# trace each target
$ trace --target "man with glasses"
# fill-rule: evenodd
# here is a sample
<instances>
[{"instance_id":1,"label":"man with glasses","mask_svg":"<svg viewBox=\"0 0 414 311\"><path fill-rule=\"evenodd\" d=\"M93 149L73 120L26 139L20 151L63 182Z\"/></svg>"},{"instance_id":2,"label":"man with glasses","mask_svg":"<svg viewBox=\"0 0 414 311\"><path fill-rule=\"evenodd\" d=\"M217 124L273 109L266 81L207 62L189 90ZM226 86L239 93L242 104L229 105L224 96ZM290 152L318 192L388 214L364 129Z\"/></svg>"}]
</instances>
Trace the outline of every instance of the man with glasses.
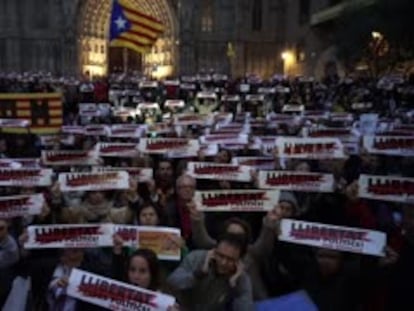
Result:
<instances>
[{"instance_id":1,"label":"man with glasses","mask_svg":"<svg viewBox=\"0 0 414 311\"><path fill-rule=\"evenodd\" d=\"M8 223L5 219L0 219L0 307L4 303L11 286L13 280L14 274L11 268L17 262L19 258L19 249L17 244L15 240L8 232Z\"/></svg>"},{"instance_id":2,"label":"man with glasses","mask_svg":"<svg viewBox=\"0 0 414 311\"><path fill-rule=\"evenodd\" d=\"M238 235L227 233L218 242L217 246L209 251L201 250L194 251L187 255L182 263L169 277L168 282L177 293L178 301L180 305L186 310L218 310L246 311L253 310L252 293L252 289L249 277L245 273L241 259L245 254L247 245L244 239Z\"/></svg>"}]
</instances>

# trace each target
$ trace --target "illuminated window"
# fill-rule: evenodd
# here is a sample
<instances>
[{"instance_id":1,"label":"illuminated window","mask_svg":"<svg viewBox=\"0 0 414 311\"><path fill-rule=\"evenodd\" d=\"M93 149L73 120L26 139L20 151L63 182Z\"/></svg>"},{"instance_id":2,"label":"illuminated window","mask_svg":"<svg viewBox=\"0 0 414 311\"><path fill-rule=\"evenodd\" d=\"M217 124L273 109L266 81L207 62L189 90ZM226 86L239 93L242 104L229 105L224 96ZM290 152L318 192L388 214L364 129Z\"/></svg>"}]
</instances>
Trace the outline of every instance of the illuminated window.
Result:
<instances>
[{"instance_id":1,"label":"illuminated window","mask_svg":"<svg viewBox=\"0 0 414 311\"><path fill-rule=\"evenodd\" d=\"M260 31L262 30L262 26L263 6L263 0L255 0L253 4L252 15L252 30L255 31Z\"/></svg>"},{"instance_id":2,"label":"illuminated window","mask_svg":"<svg viewBox=\"0 0 414 311\"><path fill-rule=\"evenodd\" d=\"M210 0L202 0L202 11L201 28L202 32L211 32L213 28L213 12L212 1Z\"/></svg>"}]
</instances>

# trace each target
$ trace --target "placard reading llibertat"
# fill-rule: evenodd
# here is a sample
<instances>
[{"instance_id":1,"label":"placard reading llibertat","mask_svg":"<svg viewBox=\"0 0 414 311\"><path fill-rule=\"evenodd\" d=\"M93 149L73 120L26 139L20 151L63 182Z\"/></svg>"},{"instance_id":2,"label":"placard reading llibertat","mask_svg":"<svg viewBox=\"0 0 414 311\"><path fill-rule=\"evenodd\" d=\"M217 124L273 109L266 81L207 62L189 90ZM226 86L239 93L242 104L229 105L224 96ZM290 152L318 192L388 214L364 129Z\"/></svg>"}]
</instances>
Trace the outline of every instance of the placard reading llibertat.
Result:
<instances>
[{"instance_id":1,"label":"placard reading llibertat","mask_svg":"<svg viewBox=\"0 0 414 311\"><path fill-rule=\"evenodd\" d=\"M278 152L278 157L293 158L320 159L341 159L346 158L344 151L344 147L338 138L309 138L287 137L278 137L276 140L276 145Z\"/></svg>"},{"instance_id":2,"label":"placard reading llibertat","mask_svg":"<svg viewBox=\"0 0 414 311\"><path fill-rule=\"evenodd\" d=\"M179 152L196 156L199 149L199 145L198 140L192 139L170 138L153 138L155 139L147 138L140 139L138 148L140 152L151 154L165 154L169 152Z\"/></svg>"},{"instance_id":3,"label":"placard reading llibertat","mask_svg":"<svg viewBox=\"0 0 414 311\"><path fill-rule=\"evenodd\" d=\"M368 199L388 201L394 202L409 203L414 203L414 178L406 178L387 176L365 175L360 175L358 182L359 188L359 197Z\"/></svg>"},{"instance_id":4,"label":"placard reading llibertat","mask_svg":"<svg viewBox=\"0 0 414 311\"><path fill-rule=\"evenodd\" d=\"M133 143L97 143L96 147L95 147L97 152L100 157L134 157L138 156L139 150L138 152L137 144Z\"/></svg>"},{"instance_id":5,"label":"placard reading llibertat","mask_svg":"<svg viewBox=\"0 0 414 311\"><path fill-rule=\"evenodd\" d=\"M103 308L115 311L139 310L146 311L165 311L175 304L175 298L161 293L148 290L98 275L77 269L73 269L69 278L67 290L67 295Z\"/></svg>"},{"instance_id":6,"label":"placard reading llibertat","mask_svg":"<svg viewBox=\"0 0 414 311\"><path fill-rule=\"evenodd\" d=\"M251 168L247 166L243 166L231 164L220 164L208 162L189 162L187 166L188 174L198 179L228 180L232 181L236 181L247 182L251 181L251 177L250 172Z\"/></svg>"},{"instance_id":7,"label":"placard reading llibertat","mask_svg":"<svg viewBox=\"0 0 414 311\"><path fill-rule=\"evenodd\" d=\"M43 187L52 185L52 177L53 171L50 169L32 169L20 168L18 169L0 169L0 186L9 186L32 187Z\"/></svg>"},{"instance_id":8,"label":"placard reading llibertat","mask_svg":"<svg viewBox=\"0 0 414 311\"><path fill-rule=\"evenodd\" d=\"M45 200L43 194L35 194L31 195L22 195L12 196L0 197L0 218L10 218L23 216L30 215L37 215L41 214L42 208L45 204Z\"/></svg>"},{"instance_id":9,"label":"placard reading llibertat","mask_svg":"<svg viewBox=\"0 0 414 311\"><path fill-rule=\"evenodd\" d=\"M82 150L74 151L59 150L55 151L43 150L41 154L41 158L43 165L52 166L82 166L99 165L99 159L96 153L92 151L80 151Z\"/></svg>"},{"instance_id":10,"label":"placard reading llibertat","mask_svg":"<svg viewBox=\"0 0 414 311\"><path fill-rule=\"evenodd\" d=\"M153 177L153 170L152 168L130 167L94 167L91 172L107 172L126 171L129 175L129 177L134 178L139 182L146 182L152 179Z\"/></svg>"},{"instance_id":11,"label":"placard reading llibertat","mask_svg":"<svg viewBox=\"0 0 414 311\"><path fill-rule=\"evenodd\" d=\"M264 189L273 189L308 192L333 192L334 188L334 178L332 174L312 173L292 171L260 171L258 176L259 184L259 188Z\"/></svg>"},{"instance_id":12,"label":"placard reading llibertat","mask_svg":"<svg viewBox=\"0 0 414 311\"><path fill-rule=\"evenodd\" d=\"M210 135L201 136L200 139L201 144L247 144L248 142L248 135L244 134L208 134Z\"/></svg>"},{"instance_id":13,"label":"placard reading llibertat","mask_svg":"<svg viewBox=\"0 0 414 311\"><path fill-rule=\"evenodd\" d=\"M379 154L395 156L414 156L414 137L398 136L363 136L363 146L369 153L374 154Z\"/></svg>"},{"instance_id":14,"label":"placard reading llibertat","mask_svg":"<svg viewBox=\"0 0 414 311\"><path fill-rule=\"evenodd\" d=\"M121 190L129 188L129 177L127 172L123 171L113 171L115 172L77 173L61 173L58 178L60 186L60 190L63 192L78 191L93 191L116 190Z\"/></svg>"},{"instance_id":15,"label":"placard reading llibertat","mask_svg":"<svg viewBox=\"0 0 414 311\"><path fill-rule=\"evenodd\" d=\"M263 211L268 211L274 208L278 204L280 193L278 190L257 190L224 190L202 191L196 191L194 197L194 201L196 204L198 210L209 212L225 212L236 211L240 212Z\"/></svg>"},{"instance_id":16,"label":"placard reading llibertat","mask_svg":"<svg viewBox=\"0 0 414 311\"><path fill-rule=\"evenodd\" d=\"M24 246L27 249L54 248L82 248L105 247L111 247L113 244L113 224L94 224L72 225L64 225L60 224L58 225L53 225L31 226L27 227L28 239Z\"/></svg>"},{"instance_id":17,"label":"placard reading llibertat","mask_svg":"<svg viewBox=\"0 0 414 311\"><path fill-rule=\"evenodd\" d=\"M0 159L0 168L40 168L40 159L38 158L4 158Z\"/></svg>"},{"instance_id":18,"label":"placard reading llibertat","mask_svg":"<svg viewBox=\"0 0 414 311\"><path fill-rule=\"evenodd\" d=\"M324 248L355 253L378 256L383 257L386 244L386 234L381 232L356 228L329 225L325 224L292 220L293 219L282 219L280 228L279 240L292 243L306 245L320 248Z\"/></svg>"},{"instance_id":19,"label":"placard reading llibertat","mask_svg":"<svg viewBox=\"0 0 414 311\"><path fill-rule=\"evenodd\" d=\"M234 157L232 161L233 161L233 163L237 165L248 166L257 170L271 170L275 168L275 159L272 157Z\"/></svg>"}]
</instances>

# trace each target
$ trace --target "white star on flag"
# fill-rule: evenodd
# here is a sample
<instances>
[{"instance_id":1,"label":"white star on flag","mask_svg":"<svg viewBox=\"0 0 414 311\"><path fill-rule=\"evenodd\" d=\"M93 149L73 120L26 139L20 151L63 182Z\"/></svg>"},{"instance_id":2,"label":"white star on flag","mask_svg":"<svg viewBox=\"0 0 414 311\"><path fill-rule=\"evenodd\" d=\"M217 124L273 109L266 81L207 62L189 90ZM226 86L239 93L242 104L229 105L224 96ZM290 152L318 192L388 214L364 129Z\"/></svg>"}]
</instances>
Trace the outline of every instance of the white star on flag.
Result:
<instances>
[{"instance_id":1,"label":"white star on flag","mask_svg":"<svg viewBox=\"0 0 414 311\"><path fill-rule=\"evenodd\" d=\"M126 20L120 16L115 20L115 24L117 25L118 30L121 30L126 28L126 26L127 20Z\"/></svg>"}]
</instances>

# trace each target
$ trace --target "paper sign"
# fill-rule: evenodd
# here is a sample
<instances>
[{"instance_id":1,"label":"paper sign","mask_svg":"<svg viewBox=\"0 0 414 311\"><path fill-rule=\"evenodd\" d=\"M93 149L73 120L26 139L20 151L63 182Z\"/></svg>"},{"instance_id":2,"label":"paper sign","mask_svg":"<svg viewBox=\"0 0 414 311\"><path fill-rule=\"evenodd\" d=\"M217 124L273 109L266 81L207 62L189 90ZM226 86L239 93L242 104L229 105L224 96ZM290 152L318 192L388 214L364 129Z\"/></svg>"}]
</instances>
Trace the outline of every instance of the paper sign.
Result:
<instances>
[{"instance_id":1,"label":"paper sign","mask_svg":"<svg viewBox=\"0 0 414 311\"><path fill-rule=\"evenodd\" d=\"M0 186L12 186L31 187L35 187L52 186L52 177L53 171L50 169L29 169L25 168L13 169L5 169L1 168L0 171Z\"/></svg>"},{"instance_id":2,"label":"paper sign","mask_svg":"<svg viewBox=\"0 0 414 311\"><path fill-rule=\"evenodd\" d=\"M201 136L199 141L203 144L247 144L248 142L248 136L245 134L212 134L210 135Z\"/></svg>"},{"instance_id":3,"label":"paper sign","mask_svg":"<svg viewBox=\"0 0 414 311\"><path fill-rule=\"evenodd\" d=\"M271 170L275 168L275 159L272 157L236 157L232 159L233 163L237 165L248 166L257 170Z\"/></svg>"},{"instance_id":4,"label":"paper sign","mask_svg":"<svg viewBox=\"0 0 414 311\"><path fill-rule=\"evenodd\" d=\"M32 195L22 195L12 196L0 197L0 218L10 218L23 216L30 215L37 215L41 214L42 208L44 206L45 202L44 196L41 194L34 194Z\"/></svg>"},{"instance_id":5,"label":"paper sign","mask_svg":"<svg viewBox=\"0 0 414 311\"><path fill-rule=\"evenodd\" d=\"M171 241L171 237L180 238L181 234L180 230L175 228L151 227L140 226L138 236L139 237L138 248L145 248L153 250L157 255L158 259L163 260L171 260L175 261L180 260L181 256L181 249L175 243Z\"/></svg>"},{"instance_id":6,"label":"paper sign","mask_svg":"<svg viewBox=\"0 0 414 311\"><path fill-rule=\"evenodd\" d=\"M40 168L40 159L36 158L0 158L0 168Z\"/></svg>"},{"instance_id":7,"label":"paper sign","mask_svg":"<svg viewBox=\"0 0 414 311\"><path fill-rule=\"evenodd\" d=\"M258 176L259 184L259 188L264 189L273 189L308 192L333 192L334 188L334 178L332 174L312 173L292 171L260 171Z\"/></svg>"},{"instance_id":8,"label":"paper sign","mask_svg":"<svg viewBox=\"0 0 414 311\"><path fill-rule=\"evenodd\" d=\"M136 178L138 182L146 182L152 179L153 177L153 170L152 168L130 167L94 167L91 172L107 172L122 171L126 171L129 175L130 178Z\"/></svg>"},{"instance_id":9,"label":"paper sign","mask_svg":"<svg viewBox=\"0 0 414 311\"><path fill-rule=\"evenodd\" d=\"M57 225L30 226L26 229L29 237L24 246L27 249L52 248L84 248L105 247L109 247L113 246L113 228L112 224L79 224L64 225L61 224Z\"/></svg>"},{"instance_id":10,"label":"paper sign","mask_svg":"<svg viewBox=\"0 0 414 311\"><path fill-rule=\"evenodd\" d=\"M107 136L107 135L109 132L109 130L107 126L105 125L89 125L84 127L84 135L89 136Z\"/></svg>"},{"instance_id":11,"label":"paper sign","mask_svg":"<svg viewBox=\"0 0 414 311\"><path fill-rule=\"evenodd\" d=\"M97 143L96 148L97 153L101 157L136 157L138 154L137 144L133 143Z\"/></svg>"},{"instance_id":12,"label":"paper sign","mask_svg":"<svg viewBox=\"0 0 414 311\"><path fill-rule=\"evenodd\" d=\"M60 189L62 192L79 191L94 191L117 190L129 189L129 177L127 172L123 171L116 171L114 172L107 172L85 173L61 173L58 178L60 185Z\"/></svg>"},{"instance_id":13,"label":"paper sign","mask_svg":"<svg viewBox=\"0 0 414 311\"><path fill-rule=\"evenodd\" d=\"M207 123L208 115L196 114L179 114L174 116L174 125L186 126L191 125L198 125L202 126L206 124Z\"/></svg>"},{"instance_id":14,"label":"paper sign","mask_svg":"<svg viewBox=\"0 0 414 311\"><path fill-rule=\"evenodd\" d=\"M226 180L247 182L251 182L251 176L250 174L251 168L247 166L243 166L231 164L221 164L209 162L189 162L187 166L188 174L198 179L203 179Z\"/></svg>"},{"instance_id":15,"label":"paper sign","mask_svg":"<svg viewBox=\"0 0 414 311\"><path fill-rule=\"evenodd\" d=\"M82 135L84 134L84 127L82 126L62 126L61 128L61 132L65 134Z\"/></svg>"},{"instance_id":16,"label":"paper sign","mask_svg":"<svg viewBox=\"0 0 414 311\"><path fill-rule=\"evenodd\" d=\"M406 178L387 176L364 175L360 175L358 183L359 185L359 197L368 199L388 201L395 202L407 203L411 204L414 203L414 178Z\"/></svg>"},{"instance_id":17,"label":"paper sign","mask_svg":"<svg viewBox=\"0 0 414 311\"><path fill-rule=\"evenodd\" d=\"M0 128L24 128L29 127L31 123L30 122L29 120L19 119L5 118L7 119L0 119Z\"/></svg>"},{"instance_id":18,"label":"paper sign","mask_svg":"<svg viewBox=\"0 0 414 311\"><path fill-rule=\"evenodd\" d=\"M196 204L198 210L208 212L233 212L268 211L273 209L278 204L280 193L278 190L249 190L225 190L203 191L196 191L194 195L194 201Z\"/></svg>"},{"instance_id":19,"label":"paper sign","mask_svg":"<svg viewBox=\"0 0 414 311\"><path fill-rule=\"evenodd\" d=\"M330 116L330 120L334 122L352 122L354 118L352 113L331 113Z\"/></svg>"},{"instance_id":20,"label":"paper sign","mask_svg":"<svg viewBox=\"0 0 414 311\"><path fill-rule=\"evenodd\" d=\"M193 139L169 138L156 138L152 139L148 138L140 139L138 148L140 152L151 154L164 154L168 152L184 152L191 155L196 156L199 149L199 144L197 140Z\"/></svg>"},{"instance_id":21,"label":"paper sign","mask_svg":"<svg viewBox=\"0 0 414 311\"><path fill-rule=\"evenodd\" d=\"M292 243L336 250L383 257L386 244L386 235L381 232L356 228L329 225L325 224L292 220L293 219L283 219L281 222L279 240Z\"/></svg>"},{"instance_id":22,"label":"paper sign","mask_svg":"<svg viewBox=\"0 0 414 311\"><path fill-rule=\"evenodd\" d=\"M279 157L294 158L321 159L342 159L346 157L345 155L343 146L339 139L335 138L308 138L286 137L278 137L276 140L276 146L278 149L278 153Z\"/></svg>"},{"instance_id":23,"label":"paper sign","mask_svg":"<svg viewBox=\"0 0 414 311\"><path fill-rule=\"evenodd\" d=\"M164 106L164 107L171 108L184 108L185 106L185 102L182 100L166 100Z\"/></svg>"},{"instance_id":24,"label":"paper sign","mask_svg":"<svg viewBox=\"0 0 414 311\"><path fill-rule=\"evenodd\" d=\"M381 154L395 156L414 156L414 137L398 136L363 136L363 146L367 151L368 153L375 154Z\"/></svg>"},{"instance_id":25,"label":"paper sign","mask_svg":"<svg viewBox=\"0 0 414 311\"><path fill-rule=\"evenodd\" d=\"M302 113L305 109L304 105L294 104L285 104L282 109L282 113Z\"/></svg>"},{"instance_id":26,"label":"paper sign","mask_svg":"<svg viewBox=\"0 0 414 311\"><path fill-rule=\"evenodd\" d=\"M100 112L98 108L97 104L93 103L80 103L78 104L79 110L79 115L83 117L96 117L100 116Z\"/></svg>"},{"instance_id":27,"label":"paper sign","mask_svg":"<svg viewBox=\"0 0 414 311\"><path fill-rule=\"evenodd\" d=\"M114 224L113 227L113 234L116 235L120 236L123 242L123 246L132 247L136 247L138 242L139 226L123 225Z\"/></svg>"},{"instance_id":28,"label":"paper sign","mask_svg":"<svg viewBox=\"0 0 414 311\"><path fill-rule=\"evenodd\" d=\"M201 151L204 156L213 156L217 155L219 149L217 144L210 144L206 145L200 145L200 153Z\"/></svg>"},{"instance_id":29,"label":"paper sign","mask_svg":"<svg viewBox=\"0 0 414 311\"><path fill-rule=\"evenodd\" d=\"M82 166L99 165L99 159L94 152L77 150L79 151L73 151L59 150L55 151L43 150L41 154L41 157L43 165L52 166Z\"/></svg>"},{"instance_id":30,"label":"paper sign","mask_svg":"<svg viewBox=\"0 0 414 311\"><path fill-rule=\"evenodd\" d=\"M141 137L145 133L145 129L141 126L137 125L123 124L120 124L116 125L112 125L110 129L109 137L116 138L137 138Z\"/></svg>"},{"instance_id":31,"label":"paper sign","mask_svg":"<svg viewBox=\"0 0 414 311\"><path fill-rule=\"evenodd\" d=\"M118 311L128 311L132 310L139 311L165 311L175 304L175 298L171 296L137 287L126 283L121 282L98 275L77 269L73 269L68 282L67 295L75 298L109 310Z\"/></svg>"},{"instance_id":32,"label":"paper sign","mask_svg":"<svg viewBox=\"0 0 414 311\"><path fill-rule=\"evenodd\" d=\"M379 118L378 114L372 113L368 113L366 114L362 114L359 119L359 131L360 131L362 135L373 135L376 131L378 123Z\"/></svg>"}]
</instances>

